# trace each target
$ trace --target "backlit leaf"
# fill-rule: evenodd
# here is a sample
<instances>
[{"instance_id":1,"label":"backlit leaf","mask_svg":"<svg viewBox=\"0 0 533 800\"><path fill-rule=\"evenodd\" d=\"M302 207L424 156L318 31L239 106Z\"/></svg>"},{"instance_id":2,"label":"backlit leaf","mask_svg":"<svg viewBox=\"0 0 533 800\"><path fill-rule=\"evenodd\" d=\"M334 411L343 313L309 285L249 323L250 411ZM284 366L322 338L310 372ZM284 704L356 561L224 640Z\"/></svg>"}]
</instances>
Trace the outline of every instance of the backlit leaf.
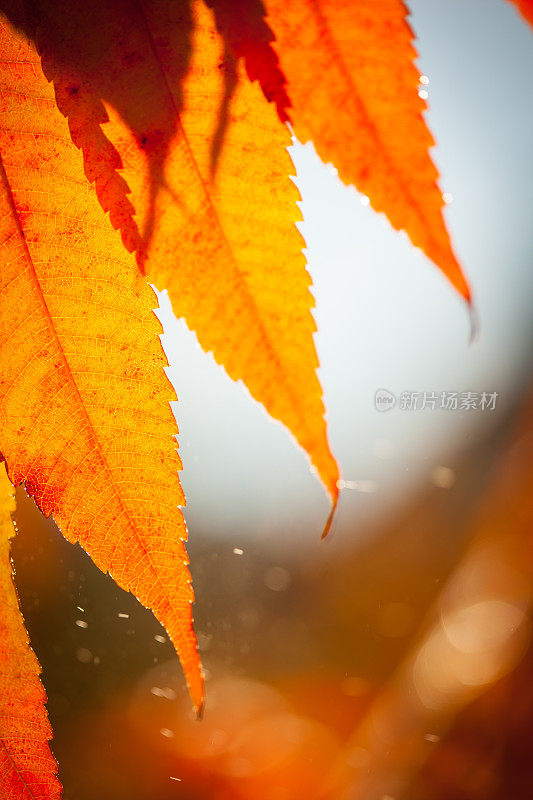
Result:
<instances>
[{"instance_id":1,"label":"backlit leaf","mask_svg":"<svg viewBox=\"0 0 533 800\"><path fill-rule=\"evenodd\" d=\"M407 20L407 8L401 0L266 0L267 20L276 37L274 44L286 79L292 108L289 113L296 134L301 141L313 141L319 156L337 167L341 179L367 195L374 210L385 213L393 226L406 231L414 245L422 249L466 299L470 299L470 291L452 249L442 215L443 198L437 183L437 171L427 152L434 142L421 115L425 109L424 86L419 86L419 73L413 64L417 54L412 43L413 35Z\"/></svg>"},{"instance_id":2,"label":"backlit leaf","mask_svg":"<svg viewBox=\"0 0 533 800\"><path fill-rule=\"evenodd\" d=\"M525 19L533 26L533 0L508 0L511 2L515 3Z\"/></svg>"},{"instance_id":3,"label":"backlit leaf","mask_svg":"<svg viewBox=\"0 0 533 800\"><path fill-rule=\"evenodd\" d=\"M214 10L217 27L237 59L243 58L249 79L258 81L267 100L272 101L276 106L279 118L283 122L290 121L289 113L290 101L287 94L286 79L279 66L279 59L272 45L275 36L265 20L266 13L262 0L206 0L206 4Z\"/></svg>"},{"instance_id":4,"label":"backlit leaf","mask_svg":"<svg viewBox=\"0 0 533 800\"><path fill-rule=\"evenodd\" d=\"M7 477L4 464L0 464L0 796L6 800L59 800L61 788L56 777L57 767L48 744L52 734L45 708L46 695L39 678L40 666L30 646L19 608L17 596L12 580L12 570L10 558L10 539L14 534L11 513L15 508L13 488Z\"/></svg>"},{"instance_id":5,"label":"backlit leaf","mask_svg":"<svg viewBox=\"0 0 533 800\"><path fill-rule=\"evenodd\" d=\"M212 12L197 1L191 7L183 0L94 0L84 4L63 0L48 0L42 7L36 34L46 76L54 82L59 109L67 115L73 140L83 151L86 171L115 227L120 228L128 250L135 250L141 268L160 289L167 288L176 314L184 317L205 351L210 351L233 379L241 379L255 398L264 404L269 413L287 426L310 457L332 498L337 499L338 470L328 446L313 337L315 326L311 311L310 280L301 251L303 242L294 224L300 217L296 203L300 197L289 176L294 169L286 150L291 136L264 98L257 83L252 84L217 32Z\"/></svg>"},{"instance_id":6,"label":"backlit leaf","mask_svg":"<svg viewBox=\"0 0 533 800\"><path fill-rule=\"evenodd\" d=\"M153 312L155 297L113 232L83 174L81 154L71 143L66 123L56 107L52 88L42 76L38 57L30 45L3 23L0 32L2 60L0 104L4 127L0 130L1 176L0 248L3 262L0 277L0 448L15 486L23 481L45 515L52 514L67 539L81 544L101 569L110 572L120 586L134 593L164 624L178 652L196 708L202 707L203 684L191 620L192 591L184 543L186 527L178 505L185 503L176 472L181 466L174 437L177 430L168 402L174 395L163 370L167 363L158 336L162 329Z\"/></svg>"}]
</instances>

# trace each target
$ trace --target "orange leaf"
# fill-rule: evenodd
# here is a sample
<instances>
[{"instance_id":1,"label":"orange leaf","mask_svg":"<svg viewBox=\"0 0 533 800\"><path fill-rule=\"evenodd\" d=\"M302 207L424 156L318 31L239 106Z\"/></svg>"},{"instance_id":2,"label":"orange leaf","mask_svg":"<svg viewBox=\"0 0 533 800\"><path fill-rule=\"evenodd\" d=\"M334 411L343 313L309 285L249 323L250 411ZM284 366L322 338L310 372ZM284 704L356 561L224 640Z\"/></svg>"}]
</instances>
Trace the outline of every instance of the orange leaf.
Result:
<instances>
[{"instance_id":1,"label":"orange leaf","mask_svg":"<svg viewBox=\"0 0 533 800\"><path fill-rule=\"evenodd\" d=\"M414 245L422 249L466 299L470 300L470 291L452 249L442 215L443 196L437 186L437 172L427 152L434 143L422 116L426 104L417 94L419 75L413 63L416 56L412 43L413 34L407 22L407 9L402 0L319 0L266 0L267 21L277 37L274 45L288 83L288 92L292 107L290 114L296 135L302 141L312 140L322 161L335 163L341 179L367 195L374 209L385 213L394 228L406 230Z\"/></svg>"},{"instance_id":2,"label":"orange leaf","mask_svg":"<svg viewBox=\"0 0 533 800\"><path fill-rule=\"evenodd\" d=\"M2 246L0 349L0 448L15 486L23 480L45 515L52 514L68 540L81 543L98 566L152 610L166 628L178 652L196 708L202 707L203 684L191 620L192 591L185 547L186 527L178 505L185 503L177 475L180 465L174 437L177 430L168 402L173 393L163 370L167 364L158 336L162 329L153 312L155 296L121 246L84 178L80 154L71 143L65 121L56 108L51 87L42 76L38 57L30 45L3 23L0 34L4 65L0 76L3 125L0 135L1 162L0 235Z\"/></svg>"},{"instance_id":3,"label":"orange leaf","mask_svg":"<svg viewBox=\"0 0 533 800\"><path fill-rule=\"evenodd\" d=\"M54 81L59 108L67 115L74 142L83 150L87 177L96 183L98 194L129 249L136 249L140 267L159 288L167 288L177 316L183 316L205 350L210 351L233 379L241 379L272 416L284 423L309 455L334 501L337 497L338 470L328 446L313 337L312 298L301 249L303 242L293 223L300 218L296 203L300 196L289 177L293 166L285 149L291 137L262 96L257 84L252 85L218 36L212 13L197 1L190 9L186 0L143 0L133 4L119 0L100 0L90 6L65 0L49 0L36 30L46 76ZM127 201L135 207L135 231Z\"/></svg>"},{"instance_id":4,"label":"orange leaf","mask_svg":"<svg viewBox=\"0 0 533 800\"><path fill-rule=\"evenodd\" d=\"M278 57L271 43L276 38L264 19L266 13L261 0L205 0L207 5L214 10L217 28L237 58L244 58L248 79L258 81L266 99L275 103L279 117L282 122L289 121L290 102L286 89L286 79L280 68Z\"/></svg>"},{"instance_id":5,"label":"orange leaf","mask_svg":"<svg viewBox=\"0 0 533 800\"><path fill-rule=\"evenodd\" d=\"M0 464L0 796L6 800L33 800L38 797L44 800L58 800L62 789L56 777L57 765L50 751L49 744L52 734L45 708L46 695L39 678L41 668L29 644L28 638L19 609L17 596L13 585L9 541L14 534L10 513L15 509L13 488L7 477L4 464Z\"/></svg>"},{"instance_id":6,"label":"orange leaf","mask_svg":"<svg viewBox=\"0 0 533 800\"><path fill-rule=\"evenodd\" d=\"M533 0L509 0L509 2L513 2L518 8L522 14L525 19L533 26Z\"/></svg>"}]
</instances>

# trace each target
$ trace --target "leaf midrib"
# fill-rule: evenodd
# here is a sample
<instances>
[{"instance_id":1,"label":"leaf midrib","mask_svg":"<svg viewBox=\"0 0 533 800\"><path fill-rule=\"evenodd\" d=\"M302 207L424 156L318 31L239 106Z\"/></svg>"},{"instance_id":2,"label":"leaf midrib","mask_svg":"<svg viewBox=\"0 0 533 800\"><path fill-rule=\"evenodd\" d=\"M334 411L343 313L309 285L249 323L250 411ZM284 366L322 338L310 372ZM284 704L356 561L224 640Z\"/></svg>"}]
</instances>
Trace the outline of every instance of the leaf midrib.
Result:
<instances>
[{"instance_id":1,"label":"leaf midrib","mask_svg":"<svg viewBox=\"0 0 533 800\"><path fill-rule=\"evenodd\" d=\"M17 231L20 239L42 303L43 311L49 322L49 326L70 380L74 388L75 394L87 423L88 428L101 460L110 478L110 482L119 504L142 549L146 551L155 580L159 583L158 574L148 551L145 547L137 527L133 522L131 515L115 485L111 469L102 447L93 422L87 411L80 392L71 370L46 300L24 233L19 217L17 208L8 176L6 172L1 154L0 155L0 174Z\"/></svg>"},{"instance_id":2,"label":"leaf midrib","mask_svg":"<svg viewBox=\"0 0 533 800\"><path fill-rule=\"evenodd\" d=\"M408 200L409 204L414 211L422 225L426 226L426 220L416 199L412 194L401 172L393 161L378 129L374 123L373 119L353 77L336 42L335 36L327 19L326 15L322 9L320 0L311 0L317 20L329 48L352 94L356 104L360 107L365 123L383 156L389 171L394 174L403 194ZM432 234L431 239L437 244ZM403 21L408 25L407 19ZM437 189L436 183L434 183L435 189ZM386 210L381 212L387 214ZM418 115L423 119L422 114Z\"/></svg>"},{"instance_id":3,"label":"leaf midrib","mask_svg":"<svg viewBox=\"0 0 533 800\"><path fill-rule=\"evenodd\" d=\"M147 37L156 63L171 104L184 142L186 146L189 157L199 181L220 234L236 272L240 277L242 285L250 306L255 310L261 332L261 337L265 343L267 349L278 368L278 374L282 375L293 409L304 429L308 430L307 422L291 384L287 379L286 371L266 329L258 306L249 288L243 272L229 242L208 187L202 175L181 119L172 90L168 81L165 70L161 62L148 20L144 11L142 0L137 0L139 15L142 19ZM307 310L311 317L311 307Z\"/></svg>"},{"instance_id":4,"label":"leaf midrib","mask_svg":"<svg viewBox=\"0 0 533 800\"><path fill-rule=\"evenodd\" d=\"M19 770L14 758L2 737L0 737L0 746L3 748L7 755L8 760L20 781L20 782L24 789L28 792L28 796L33 800L37 800L37 798Z\"/></svg>"}]
</instances>

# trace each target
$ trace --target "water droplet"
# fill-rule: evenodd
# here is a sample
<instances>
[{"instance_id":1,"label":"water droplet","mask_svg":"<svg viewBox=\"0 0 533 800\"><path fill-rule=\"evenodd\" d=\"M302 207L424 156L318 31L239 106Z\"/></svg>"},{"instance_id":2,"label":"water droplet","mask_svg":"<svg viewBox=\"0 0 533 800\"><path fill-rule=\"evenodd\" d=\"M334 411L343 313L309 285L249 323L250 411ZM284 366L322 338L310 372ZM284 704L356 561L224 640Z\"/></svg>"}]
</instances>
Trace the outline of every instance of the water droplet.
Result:
<instances>
[{"instance_id":1,"label":"water droplet","mask_svg":"<svg viewBox=\"0 0 533 800\"><path fill-rule=\"evenodd\" d=\"M164 643L168 640L165 639L167 638L159 634L154 636L154 640L160 643Z\"/></svg>"},{"instance_id":2,"label":"water droplet","mask_svg":"<svg viewBox=\"0 0 533 800\"><path fill-rule=\"evenodd\" d=\"M208 650L211 644L213 638L211 634L207 634L200 632L197 635L198 649L202 652Z\"/></svg>"},{"instance_id":3,"label":"water droplet","mask_svg":"<svg viewBox=\"0 0 533 800\"><path fill-rule=\"evenodd\" d=\"M360 198L360 202L363 206L367 206L370 204L370 200L368 196L364 195L361 195Z\"/></svg>"},{"instance_id":4,"label":"water droplet","mask_svg":"<svg viewBox=\"0 0 533 800\"><path fill-rule=\"evenodd\" d=\"M442 195L442 199L444 203L444 204L448 205L453 202L453 198L452 194L448 192L444 192Z\"/></svg>"},{"instance_id":5,"label":"water droplet","mask_svg":"<svg viewBox=\"0 0 533 800\"><path fill-rule=\"evenodd\" d=\"M427 91L428 90L422 89L418 91L418 95L421 99L426 100L427 100L429 95Z\"/></svg>"},{"instance_id":6,"label":"water droplet","mask_svg":"<svg viewBox=\"0 0 533 800\"><path fill-rule=\"evenodd\" d=\"M268 568L264 574L264 582L267 587L273 591L283 591L287 589L291 582L291 577L289 571L279 566Z\"/></svg>"},{"instance_id":7,"label":"water droplet","mask_svg":"<svg viewBox=\"0 0 533 800\"><path fill-rule=\"evenodd\" d=\"M244 551L243 549L239 548L235 548L234 547L233 552L235 555L243 555Z\"/></svg>"},{"instance_id":8,"label":"water droplet","mask_svg":"<svg viewBox=\"0 0 533 800\"><path fill-rule=\"evenodd\" d=\"M436 466L431 473L431 480L434 485L440 488L449 489L455 484L456 478L455 473L451 468L443 466Z\"/></svg>"},{"instance_id":9,"label":"water droplet","mask_svg":"<svg viewBox=\"0 0 533 800\"><path fill-rule=\"evenodd\" d=\"M129 619L129 614L127 613L121 612L119 613L118 614L118 618L125 619Z\"/></svg>"},{"instance_id":10,"label":"water droplet","mask_svg":"<svg viewBox=\"0 0 533 800\"><path fill-rule=\"evenodd\" d=\"M176 693L172 688L168 687L163 688L154 686L149 690L153 695L165 699L172 700L176 699Z\"/></svg>"},{"instance_id":11,"label":"water droplet","mask_svg":"<svg viewBox=\"0 0 533 800\"><path fill-rule=\"evenodd\" d=\"M341 489L355 489L357 485L357 482L355 481L340 479L338 482L338 488Z\"/></svg>"},{"instance_id":12,"label":"water droplet","mask_svg":"<svg viewBox=\"0 0 533 800\"><path fill-rule=\"evenodd\" d=\"M91 651L86 648L79 648L76 652L76 659L82 663L90 663L93 659Z\"/></svg>"},{"instance_id":13,"label":"water droplet","mask_svg":"<svg viewBox=\"0 0 533 800\"><path fill-rule=\"evenodd\" d=\"M85 629L88 627L88 623L86 621L82 620L76 620L75 623L77 626L83 629Z\"/></svg>"},{"instance_id":14,"label":"water droplet","mask_svg":"<svg viewBox=\"0 0 533 800\"><path fill-rule=\"evenodd\" d=\"M163 728L160 730L160 734L166 738L173 738L175 733L171 730L167 728Z\"/></svg>"},{"instance_id":15,"label":"water droplet","mask_svg":"<svg viewBox=\"0 0 533 800\"><path fill-rule=\"evenodd\" d=\"M374 493L377 489L377 483L372 480L362 480L358 481L348 480L342 480L340 483L340 488L348 489L364 493Z\"/></svg>"},{"instance_id":16,"label":"water droplet","mask_svg":"<svg viewBox=\"0 0 533 800\"><path fill-rule=\"evenodd\" d=\"M420 75L419 78L419 83L423 85L429 85L430 81L429 82L429 77L426 75Z\"/></svg>"}]
</instances>

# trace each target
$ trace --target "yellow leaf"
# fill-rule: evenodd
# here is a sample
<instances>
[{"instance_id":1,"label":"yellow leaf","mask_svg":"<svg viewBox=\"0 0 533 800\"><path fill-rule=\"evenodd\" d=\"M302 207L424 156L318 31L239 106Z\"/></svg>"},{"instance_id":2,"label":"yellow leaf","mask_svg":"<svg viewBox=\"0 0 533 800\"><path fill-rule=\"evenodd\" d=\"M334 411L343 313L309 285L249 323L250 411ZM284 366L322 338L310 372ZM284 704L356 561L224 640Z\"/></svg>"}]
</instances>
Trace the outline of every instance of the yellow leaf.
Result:
<instances>
[{"instance_id":1,"label":"yellow leaf","mask_svg":"<svg viewBox=\"0 0 533 800\"><path fill-rule=\"evenodd\" d=\"M81 544L101 569L110 572L120 586L134 593L165 626L177 650L197 709L202 706L203 684L191 619L192 591L184 543L186 527L178 505L185 503L177 475L180 465L174 435L177 431L168 401L174 395L163 370L167 364L158 336L162 329L153 312L155 297L111 228L83 174L81 155L71 143L65 120L57 110L52 89L42 75L38 57L28 42L3 23L0 32L2 59L0 106L4 125L0 131L0 243L2 258L0 281L0 444L13 484L24 482L46 516L52 514L67 539Z\"/></svg>"},{"instance_id":2,"label":"yellow leaf","mask_svg":"<svg viewBox=\"0 0 533 800\"><path fill-rule=\"evenodd\" d=\"M149 279L161 289L167 288L175 311L195 331L204 350L210 351L233 379L240 379L271 415L285 424L309 455L333 500L337 498L338 468L329 450L313 337L312 298L302 250L303 241L294 224L301 217L296 205L299 195L289 176L294 169L286 150L291 141L288 129L282 125L257 84L252 85L217 33L212 13L200 1L190 5L182 0L144 0L135 4L104 0L86 6L66 0L49 0L36 31L46 76L54 82L58 106L67 117L74 142L83 150L87 177L95 183L100 200Z\"/></svg>"},{"instance_id":3,"label":"yellow leaf","mask_svg":"<svg viewBox=\"0 0 533 800\"><path fill-rule=\"evenodd\" d=\"M435 143L422 116L427 95L423 84L419 87L419 73L414 64L416 53L412 43L413 35L407 20L408 10L403 0L265 0L268 22L276 37L274 44L286 80L292 107L289 113L297 136L302 141L313 140L319 157L336 165L340 177L346 184L353 184L368 197L374 209L385 213L393 226L408 233L414 245L421 248L466 299L470 301L470 290L452 248L442 215L443 199L436 182L438 175L427 150Z\"/></svg>"}]
</instances>

